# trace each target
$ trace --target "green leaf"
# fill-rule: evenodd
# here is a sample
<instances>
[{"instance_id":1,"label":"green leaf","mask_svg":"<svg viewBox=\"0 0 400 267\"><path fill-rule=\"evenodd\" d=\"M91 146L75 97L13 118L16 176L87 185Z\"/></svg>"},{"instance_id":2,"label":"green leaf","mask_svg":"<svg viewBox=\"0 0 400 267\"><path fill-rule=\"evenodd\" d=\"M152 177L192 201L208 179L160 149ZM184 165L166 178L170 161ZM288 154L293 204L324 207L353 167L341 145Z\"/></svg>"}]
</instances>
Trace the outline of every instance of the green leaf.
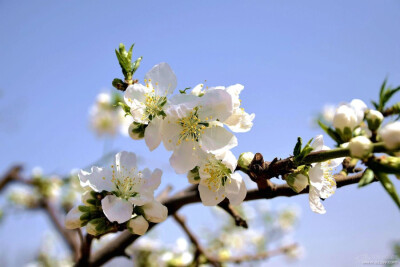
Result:
<instances>
[{"instance_id":1,"label":"green leaf","mask_svg":"<svg viewBox=\"0 0 400 267\"><path fill-rule=\"evenodd\" d=\"M318 119L318 123L321 128L338 144L339 144L343 143L341 138L339 134L334 130L319 120Z\"/></svg>"},{"instance_id":2,"label":"green leaf","mask_svg":"<svg viewBox=\"0 0 400 267\"><path fill-rule=\"evenodd\" d=\"M389 178L386 173L381 173L380 171L377 175L382 185L387 192L393 200L400 210L400 199L392 182Z\"/></svg>"},{"instance_id":3,"label":"green leaf","mask_svg":"<svg viewBox=\"0 0 400 267\"><path fill-rule=\"evenodd\" d=\"M295 157L299 155L301 151L302 144L302 140L301 137L298 137L297 142L294 148L293 153L293 154Z\"/></svg>"},{"instance_id":4,"label":"green leaf","mask_svg":"<svg viewBox=\"0 0 400 267\"><path fill-rule=\"evenodd\" d=\"M360 188L369 184L374 181L374 173L371 169L367 168L364 172L363 175L358 184L358 188Z\"/></svg>"},{"instance_id":5,"label":"green leaf","mask_svg":"<svg viewBox=\"0 0 400 267\"><path fill-rule=\"evenodd\" d=\"M179 90L180 94L186 94L187 89L188 90L192 88L190 87L188 87L183 90Z\"/></svg>"}]
</instances>

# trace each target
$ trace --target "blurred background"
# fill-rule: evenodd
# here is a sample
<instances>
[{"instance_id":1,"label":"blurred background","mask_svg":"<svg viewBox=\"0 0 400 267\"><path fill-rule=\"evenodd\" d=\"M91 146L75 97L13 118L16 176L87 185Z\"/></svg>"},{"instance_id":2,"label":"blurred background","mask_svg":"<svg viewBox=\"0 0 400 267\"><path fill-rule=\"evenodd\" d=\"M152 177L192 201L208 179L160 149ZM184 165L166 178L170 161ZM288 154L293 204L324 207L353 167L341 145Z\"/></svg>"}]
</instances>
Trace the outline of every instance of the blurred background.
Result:
<instances>
[{"instance_id":1,"label":"blurred background","mask_svg":"<svg viewBox=\"0 0 400 267\"><path fill-rule=\"evenodd\" d=\"M261 152L267 160L289 156L299 135L307 140L323 132L314 125L314 119L328 103L333 105L359 97L370 106L370 100L376 100L381 83L386 76L390 85L400 85L400 2L395 0L317 1L86 1L18 1L0 0L0 174L16 163L23 164L26 176L30 175L34 167L40 166L45 174L69 175L72 169L87 167L109 152L125 150L134 152L140 156L141 167L162 168L164 173L160 191L171 183L176 191L188 185L186 177L176 175L168 162L170 154L161 146L151 154L143 141L134 141L122 134L111 138L98 137L90 128L89 111L100 92L112 92L111 80L122 76L114 51L121 41L127 45L135 42L134 57L144 56L135 78L142 81L146 72L157 63L168 62L178 77L178 90L205 82L209 86L243 84L245 88L241 95L242 103L247 112L257 114L251 132L236 135L240 143L233 151L236 156L245 151ZM304 252L298 261L292 262L283 257L276 257L257 264L276 266L349 266L362 265L361 258L366 257L382 260L391 257L393 244L400 239L398 228L400 213L379 183L360 189L355 185L342 188L323 203L328 212L323 216L310 211L307 195L256 202L257 207L274 210L293 205L301 215L295 229L287 238L302 245ZM0 266L21 266L34 261L44 237L53 229L48 219L41 211L23 212L8 208L7 192L2 192L0 203L5 215L0 224ZM219 222L210 208L197 204L188 206L182 210L192 230L201 238L204 234L204 228L217 229ZM165 242L173 243L179 235L185 236L172 220L156 227L157 238ZM326 136L327 144L333 147L333 142ZM63 254L66 250L61 243L59 250Z\"/></svg>"}]
</instances>

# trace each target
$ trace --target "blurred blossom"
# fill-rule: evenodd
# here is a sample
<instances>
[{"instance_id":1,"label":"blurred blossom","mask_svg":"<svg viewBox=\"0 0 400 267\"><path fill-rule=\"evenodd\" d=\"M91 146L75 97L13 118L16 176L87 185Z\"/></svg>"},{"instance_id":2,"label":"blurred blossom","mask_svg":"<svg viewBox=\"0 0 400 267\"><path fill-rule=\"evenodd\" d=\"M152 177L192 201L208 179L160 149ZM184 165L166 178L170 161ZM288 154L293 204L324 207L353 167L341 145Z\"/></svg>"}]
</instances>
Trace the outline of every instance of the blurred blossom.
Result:
<instances>
[{"instance_id":1,"label":"blurred blossom","mask_svg":"<svg viewBox=\"0 0 400 267\"><path fill-rule=\"evenodd\" d=\"M39 195L34 192L34 191L29 189L25 187L14 187L11 191L8 196L9 201L13 204L14 204L23 208L32 208L36 207L39 203L40 199Z\"/></svg>"},{"instance_id":2,"label":"blurred blossom","mask_svg":"<svg viewBox=\"0 0 400 267\"><path fill-rule=\"evenodd\" d=\"M287 258L288 261L296 261L304 258L305 256L305 248L302 246L298 245L286 251L285 254Z\"/></svg>"},{"instance_id":3,"label":"blurred blossom","mask_svg":"<svg viewBox=\"0 0 400 267\"><path fill-rule=\"evenodd\" d=\"M322 116L323 120L328 123L331 124L333 123L333 119L335 114L336 109L335 105L329 104L328 104L323 107Z\"/></svg>"},{"instance_id":4,"label":"blurred blossom","mask_svg":"<svg viewBox=\"0 0 400 267\"><path fill-rule=\"evenodd\" d=\"M97 97L96 101L89 111L90 123L91 128L99 137L104 136L115 137L119 131L126 136L128 135L128 129L133 120L131 116L126 116L125 118L125 113L118 104L118 102L121 102L120 96L116 94L112 94L108 92L101 92Z\"/></svg>"}]
</instances>

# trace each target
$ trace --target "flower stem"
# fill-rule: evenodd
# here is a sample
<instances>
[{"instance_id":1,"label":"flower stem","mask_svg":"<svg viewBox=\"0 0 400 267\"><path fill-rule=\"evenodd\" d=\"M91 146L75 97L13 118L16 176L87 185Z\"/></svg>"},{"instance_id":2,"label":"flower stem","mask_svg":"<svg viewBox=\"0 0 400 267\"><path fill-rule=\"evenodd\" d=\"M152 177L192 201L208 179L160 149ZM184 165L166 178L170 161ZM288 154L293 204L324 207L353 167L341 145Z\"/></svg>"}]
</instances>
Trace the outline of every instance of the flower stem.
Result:
<instances>
[{"instance_id":1,"label":"flower stem","mask_svg":"<svg viewBox=\"0 0 400 267\"><path fill-rule=\"evenodd\" d=\"M325 150L314 152L312 152L303 159L300 165L326 161L331 159L350 156L350 150L347 148L338 148L330 150ZM381 142L373 144L373 152L378 153L383 152L387 152L387 150L384 146L383 142Z\"/></svg>"}]
</instances>

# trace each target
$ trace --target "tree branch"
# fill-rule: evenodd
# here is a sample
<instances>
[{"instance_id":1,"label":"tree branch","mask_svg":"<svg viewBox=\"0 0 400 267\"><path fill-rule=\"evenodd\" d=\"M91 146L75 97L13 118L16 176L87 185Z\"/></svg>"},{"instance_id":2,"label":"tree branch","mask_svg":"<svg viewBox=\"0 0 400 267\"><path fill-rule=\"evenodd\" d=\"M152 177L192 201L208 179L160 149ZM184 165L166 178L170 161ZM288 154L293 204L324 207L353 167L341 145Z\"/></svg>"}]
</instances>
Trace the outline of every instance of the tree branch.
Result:
<instances>
[{"instance_id":1,"label":"tree branch","mask_svg":"<svg viewBox=\"0 0 400 267\"><path fill-rule=\"evenodd\" d=\"M90 261L90 266L99 266L105 263L113 257L124 255L124 250L140 236L136 235L133 235L127 231L124 231L113 241L93 255ZM308 193L308 188L299 193L297 193L290 188L287 184L277 185L268 180L268 190L262 191L256 189L254 190L249 190L244 201L248 201L262 199L270 199L281 196L288 197L296 196L296 195ZM169 215L176 213L180 208L186 205L201 202L201 200L198 191L193 191L193 186L189 186L186 190L182 191L166 200L162 202L168 209ZM353 184L358 183L362 176L362 173L358 173L350 176L345 176L341 174L335 175L338 188ZM156 224L150 224L149 229L150 230Z\"/></svg>"},{"instance_id":2,"label":"tree branch","mask_svg":"<svg viewBox=\"0 0 400 267\"><path fill-rule=\"evenodd\" d=\"M195 248L195 252L193 262L195 266L199 266L200 264L200 256L203 255L208 263L210 263L212 266L217 267L221 266L220 262L207 254L200 243L195 236L187 226L184 218L176 213L172 215L176 222L178 223L189 238L191 242L194 246Z\"/></svg>"},{"instance_id":3,"label":"tree branch","mask_svg":"<svg viewBox=\"0 0 400 267\"><path fill-rule=\"evenodd\" d=\"M232 206L232 205L227 202L222 202L218 204L218 206L225 210L234 220L236 225L247 229L248 227L248 225L245 219L242 218L238 213Z\"/></svg>"}]
</instances>

